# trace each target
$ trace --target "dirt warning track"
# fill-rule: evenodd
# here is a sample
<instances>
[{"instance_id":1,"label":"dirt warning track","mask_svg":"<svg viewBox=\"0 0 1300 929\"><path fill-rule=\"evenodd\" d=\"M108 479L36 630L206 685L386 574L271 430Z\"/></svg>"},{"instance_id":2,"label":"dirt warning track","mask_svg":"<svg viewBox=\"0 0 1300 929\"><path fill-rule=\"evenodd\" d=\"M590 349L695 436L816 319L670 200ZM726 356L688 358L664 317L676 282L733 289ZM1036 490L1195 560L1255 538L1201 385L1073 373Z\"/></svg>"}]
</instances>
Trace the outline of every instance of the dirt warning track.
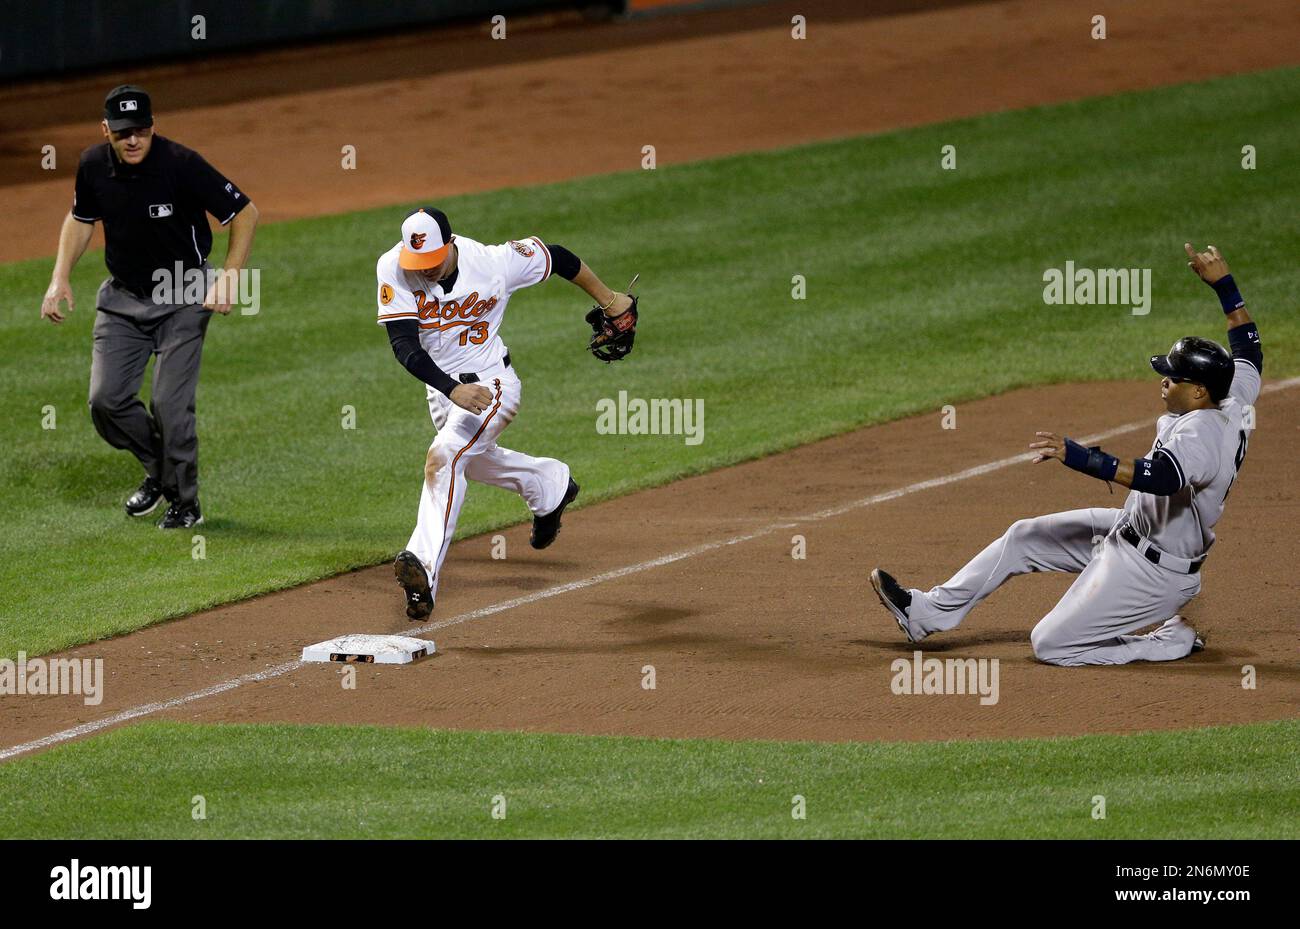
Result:
<instances>
[{"instance_id":1,"label":"dirt warning track","mask_svg":"<svg viewBox=\"0 0 1300 929\"><path fill-rule=\"evenodd\" d=\"M521 31L498 43L484 29L437 32L271 53L0 90L0 261L52 255L71 197L78 152L100 140L97 124L105 91L122 80L145 85L153 95L159 131L200 151L256 201L267 222L640 168L643 146L653 144L659 166L1063 101L1300 63L1300 20L1289 0L1238 0L1230 11L1209 0L1149 0L1108 11L1108 38L1090 38L1092 9L1071 0L1009 0L993 3L864 2L859 0L800 1L626 23ZM807 39L792 40L789 23L794 12L808 18ZM44 170L41 153L47 144L58 152L57 170ZM342 170L343 146L355 147L356 170Z\"/></svg>"},{"instance_id":2,"label":"dirt warning track","mask_svg":"<svg viewBox=\"0 0 1300 929\"><path fill-rule=\"evenodd\" d=\"M387 565L196 615L67 653L106 659L105 700L96 708L69 697L30 697L8 718L0 758L143 716L208 721L320 722L695 737L838 740L1009 737L1168 729L1289 717L1300 697L1292 613L1295 593L1288 569L1298 553L1293 527L1300 500L1289 481L1289 444L1300 424L1294 381L1272 386L1260 401L1260 425L1205 574L1203 593L1184 613L1210 636L1208 651L1181 662L1070 670L1035 662L1027 633L1072 580L1055 574L1016 578L987 601L958 630L925 641L926 656L1000 659L999 701L982 706L976 696L910 697L891 692L892 662L913 652L870 592L865 573L879 563L920 587L938 583L1016 518L1080 506L1120 506L1123 496L1057 466L1032 466L1020 454L1034 426L1069 413L1069 427L1127 455L1146 452L1160 401L1152 383L1061 386L1017 392L959 407L959 429L943 430L938 413L865 430L570 513L557 545L541 554L526 547L527 526L507 531L508 559L493 560L487 536L456 543L448 560L436 613L425 627L408 624ZM355 691L340 687L340 666L297 664L301 646L349 631L408 633L415 627L438 642L439 656L403 669L359 667ZM1257 668L1258 689L1240 687L1245 664ZM641 687L646 665L655 668L655 690ZM797 534L806 541L806 559L792 558Z\"/></svg>"}]
</instances>

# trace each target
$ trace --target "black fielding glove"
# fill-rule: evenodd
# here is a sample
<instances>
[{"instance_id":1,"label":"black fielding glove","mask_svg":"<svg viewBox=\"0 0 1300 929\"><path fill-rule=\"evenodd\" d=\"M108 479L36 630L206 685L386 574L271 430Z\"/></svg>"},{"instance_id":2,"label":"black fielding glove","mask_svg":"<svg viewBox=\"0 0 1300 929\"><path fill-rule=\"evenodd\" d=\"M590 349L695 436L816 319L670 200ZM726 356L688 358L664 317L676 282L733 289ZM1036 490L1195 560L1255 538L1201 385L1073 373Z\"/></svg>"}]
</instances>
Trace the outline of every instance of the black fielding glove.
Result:
<instances>
[{"instance_id":1,"label":"black fielding glove","mask_svg":"<svg viewBox=\"0 0 1300 929\"><path fill-rule=\"evenodd\" d=\"M594 331L588 346L592 354L599 360L610 363L624 359L631 351L634 343L639 315L638 310L638 297L629 294L632 304L618 316L608 318L601 307L595 306L586 314L585 319Z\"/></svg>"}]
</instances>

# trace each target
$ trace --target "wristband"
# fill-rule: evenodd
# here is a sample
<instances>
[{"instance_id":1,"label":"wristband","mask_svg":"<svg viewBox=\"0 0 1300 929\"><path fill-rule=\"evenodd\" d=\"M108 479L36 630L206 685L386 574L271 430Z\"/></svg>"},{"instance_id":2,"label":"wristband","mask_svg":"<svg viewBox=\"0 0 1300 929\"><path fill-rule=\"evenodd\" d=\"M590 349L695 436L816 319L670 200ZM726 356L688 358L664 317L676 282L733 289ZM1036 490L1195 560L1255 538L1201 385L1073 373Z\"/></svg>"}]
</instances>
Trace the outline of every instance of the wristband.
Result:
<instances>
[{"instance_id":1,"label":"wristband","mask_svg":"<svg viewBox=\"0 0 1300 929\"><path fill-rule=\"evenodd\" d=\"M1104 452L1098 447L1085 447L1066 437L1065 442L1065 453L1064 462L1067 467L1108 482L1114 479L1119 463L1118 459Z\"/></svg>"},{"instance_id":2,"label":"wristband","mask_svg":"<svg viewBox=\"0 0 1300 929\"><path fill-rule=\"evenodd\" d=\"M1230 273L1209 286L1214 289L1220 300L1222 308L1225 314L1230 314L1246 305Z\"/></svg>"}]
</instances>

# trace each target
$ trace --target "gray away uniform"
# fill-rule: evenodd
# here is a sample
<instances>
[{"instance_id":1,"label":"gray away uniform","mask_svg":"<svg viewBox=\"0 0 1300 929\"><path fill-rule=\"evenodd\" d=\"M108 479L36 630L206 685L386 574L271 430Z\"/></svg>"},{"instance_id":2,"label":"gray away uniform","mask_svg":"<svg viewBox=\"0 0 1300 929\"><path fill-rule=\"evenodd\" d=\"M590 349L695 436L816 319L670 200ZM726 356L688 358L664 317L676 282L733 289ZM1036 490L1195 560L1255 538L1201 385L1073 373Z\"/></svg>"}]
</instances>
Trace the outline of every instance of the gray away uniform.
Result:
<instances>
[{"instance_id":1,"label":"gray away uniform","mask_svg":"<svg viewBox=\"0 0 1300 929\"><path fill-rule=\"evenodd\" d=\"M1187 571L1202 561L1215 539L1213 530L1245 455L1255 418L1248 412L1260 393L1261 375L1254 363L1237 357L1231 389L1219 408L1159 417L1156 440L1148 457L1167 456L1176 467L1182 487L1168 497L1131 490L1123 509L1088 508L1019 520L946 582L926 592L914 589L907 622L914 639L959 625L972 608L1012 576L1037 571L1073 572L1080 575L1054 608L1041 619L1030 634L1034 652L1041 660L1060 665L1122 664L1138 660L1157 661L1180 659L1191 653L1195 633L1183 622L1167 622L1201 589L1200 573ZM1166 623L1146 636L1130 634L1155 623Z\"/></svg>"}]
</instances>

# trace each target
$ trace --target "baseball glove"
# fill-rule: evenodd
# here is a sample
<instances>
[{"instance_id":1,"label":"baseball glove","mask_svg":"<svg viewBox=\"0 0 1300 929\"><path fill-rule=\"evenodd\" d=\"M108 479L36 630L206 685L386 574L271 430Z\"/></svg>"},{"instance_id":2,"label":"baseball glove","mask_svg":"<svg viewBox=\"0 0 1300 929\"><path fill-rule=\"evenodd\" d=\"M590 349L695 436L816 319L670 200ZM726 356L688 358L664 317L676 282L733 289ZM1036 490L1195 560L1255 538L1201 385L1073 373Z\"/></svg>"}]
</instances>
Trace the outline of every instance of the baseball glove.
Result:
<instances>
[{"instance_id":1,"label":"baseball glove","mask_svg":"<svg viewBox=\"0 0 1300 929\"><path fill-rule=\"evenodd\" d=\"M593 355L599 360L609 363L623 359L632 351L638 319L638 297L629 294L632 302L628 309L614 317L607 317L600 306L594 306L586 315L585 319L592 328L593 333L588 346ZM628 289L636 282L635 276Z\"/></svg>"}]
</instances>

